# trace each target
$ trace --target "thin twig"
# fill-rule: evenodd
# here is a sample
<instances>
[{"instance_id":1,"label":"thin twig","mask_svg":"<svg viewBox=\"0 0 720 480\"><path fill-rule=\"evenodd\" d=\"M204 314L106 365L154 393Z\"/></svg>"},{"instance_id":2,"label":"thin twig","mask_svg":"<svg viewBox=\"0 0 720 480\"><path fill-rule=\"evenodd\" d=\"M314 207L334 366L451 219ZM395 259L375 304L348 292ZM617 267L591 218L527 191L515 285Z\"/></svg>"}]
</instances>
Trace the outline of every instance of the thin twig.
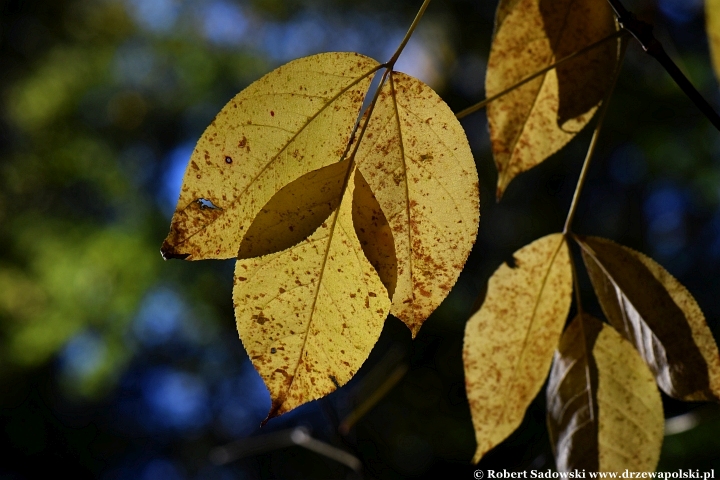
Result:
<instances>
[{"instance_id":1,"label":"thin twig","mask_svg":"<svg viewBox=\"0 0 720 480\"><path fill-rule=\"evenodd\" d=\"M602 126L608 107L610 98L616 85L624 58L627 46L626 36L622 40L620 56L614 75L613 81L606 96L601 104L597 122L582 168L563 230L563 234L567 235L570 231L571 226L576 210L580 194L584 185L591 160L594 153Z\"/></svg>"},{"instance_id":2,"label":"thin twig","mask_svg":"<svg viewBox=\"0 0 720 480\"><path fill-rule=\"evenodd\" d=\"M420 20L424 14L431 0L424 0L414 20L397 49L391 58L385 65L390 69L392 69L405 47L415 30Z\"/></svg>"},{"instance_id":3,"label":"thin twig","mask_svg":"<svg viewBox=\"0 0 720 480\"><path fill-rule=\"evenodd\" d=\"M622 28L634 36L646 52L657 60L686 95L716 128L720 131L720 117L705 99L682 72L668 55L661 44L652 34L653 26L638 19L621 4L620 0L608 0L614 11Z\"/></svg>"},{"instance_id":4,"label":"thin twig","mask_svg":"<svg viewBox=\"0 0 720 480\"><path fill-rule=\"evenodd\" d=\"M378 403L402 378L408 370L407 364L401 364L395 368L379 388L376 390L341 422L339 430L341 434L346 435L354 425Z\"/></svg>"},{"instance_id":5,"label":"thin twig","mask_svg":"<svg viewBox=\"0 0 720 480\"><path fill-rule=\"evenodd\" d=\"M624 30L619 30L608 36L581 49L536 72L517 83L498 93L481 101L473 106L467 108L456 114L456 118L460 119L483 108L491 102L507 94L564 63L576 57L584 54L611 40L622 36L626 34Z\"/></svg>"}]
</instances>

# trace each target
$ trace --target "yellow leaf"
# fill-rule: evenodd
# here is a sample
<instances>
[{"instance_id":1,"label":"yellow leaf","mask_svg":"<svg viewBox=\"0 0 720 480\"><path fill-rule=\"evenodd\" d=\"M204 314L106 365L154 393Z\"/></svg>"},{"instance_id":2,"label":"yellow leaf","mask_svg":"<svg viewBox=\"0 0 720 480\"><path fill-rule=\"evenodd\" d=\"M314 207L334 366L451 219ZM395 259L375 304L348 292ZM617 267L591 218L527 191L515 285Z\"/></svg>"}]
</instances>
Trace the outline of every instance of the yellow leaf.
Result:
<instances>
[{"instance_id":1,"label":"yellow leaf","mask_svg":"<svg viewBox=\"0 0 720 480\"><path fill-rule=\"evenodd\" d=\"M352 203L355 182L346 179L352 173L346 173L345 188L341 204L312 235L292 248L260 257L237 261L233 295L238 331L250 358L270 391L272 404L268 418L282 414L302 404L325 395L349 381L365 360L379 336L390 305L388 294L373 267L364 255L352 222ZM317 172L331 183L337 172L331 167ZM349 161L341 162L347 172Z\"/></svg>"},{"instance_id":2,"label":"yellow leaf","mask_svg":"<svg viewBox=\"0 0 720 480\"><path fill-rule=\"evenodd\" d=\"M547 390L548 428L558 471L582 470L615 472L632 471L655 471L662 446L664 422L662 402L652 374L631 344L622 338L615 330L589 315L577 316L564 333L554 359Z\"/></svg>"},{"instance_id":3,"label":"yellow leaf","mask_svg":"<svg viewBox=\"0 0 720 480\"><path fill-rule=\"evenodd\" d=\"M562 234L554 234L541 238L514 253L514 268L504 264L490 277L486 298L481 308L466 324L463 354L467 394L477 442L477 449L472 462L478 462L484 454L503 440L520 425L526 409L541 388L549 370L571 303L572 273L567 245Z\"/></svg>"},{"instance_id":4,"label":"yellow leaf","mask_svg":"<svg viewBox=\"0 0 720 480\"><path fill-rule=\"evenodd\" d=\"M654 374L661 389L674 398L687 401L716 400L720 397L720 354L700 308L690 293L680 283L658 264L645 255L606 239L577 236L577 240L582 249L583 257L594 288L604 312L611 324L635 346Z\"/></svg>"},{"instance_id":5,"label":"yellow leaf","mask_svg":"<svg viewBox=\"0 0 720 480\"><path fill-rule=\"evenodd\" d=\"M720 79L720 0L705 0L706 27L709 43L712 63L713 65L716 77Z\"/></svg>"},{"instance_id":6,"label":"yellow leaf","mask_svg":"<svg viewBox=\"0 0 720 480\"><path fill-rule=\"evenodd\" d=\"M347 162L338 162L306 174L279 190L260 211L248 229L239 247L237 259L245 259L277 252L293 246L311 235L338 206L342 197L344 184L347 174Z\"/></svg>"},{"instance_id":7,"label":"yellow leaf","mask_svg":"<svg viewBox=\"0 0 720 480\"><path fill-rule=\"evenodd\" d=\"M476 238L479 219L479 196L477 171L464 131L450 109L431 88L418 80L403 73L393 72L383 87L356 157L358 164L386 217L393 234L397 264L397 279L391 313L401 319L415 336L424 321L446 297L463 267Z\"/></svg>"},{"instance_id":8,"label":"yellow leaf","mask_svg":"<svg viewBox=\"0 0 720 480\"><path fill-rule=\"evenodd\" d=\"M359 169L355 172L355 187L353 201L353 222L355 230L366 257L375 268L381 280L386 287L392 299L397 281L397 262L391 228L373 192Z\"/></svg>"},{"instance_id":9,"label":"yellow leaf","mask_svg":"<svg viewBox=\"0 0 720 480\"><path fill-rule=\"evenodd\" d=\"M346 148L372 76L380 67L375 60L355 53L325 53L295 60L269 73L242 91L225 106L202 135L190 159L169 234L160 250L166 258L185 258L191 260L214 258L231 258L236 256L243 236L263 206L284 186L307 173L340 160Z\"/></svg>"},{"instance_id":10,"label":"yellow leaf","mask_svg":"<svg viewBox=\"0 0 720 480\"><path fill-rule=\"evenodd\" d=\"M610 41L581 56L567 62L490 103L487 110L493 152L498 173L497 198L501 197L511 180L517 175L540 163L564 146L588 123L604 96L611 81L617 58L618 43ZM506 89L564 57L612 34L616 29L612 11L606 0L501 0L497 13L496 30L492 43L486 78L486 96L490 97Z\"/></svg>"}]
</instances>

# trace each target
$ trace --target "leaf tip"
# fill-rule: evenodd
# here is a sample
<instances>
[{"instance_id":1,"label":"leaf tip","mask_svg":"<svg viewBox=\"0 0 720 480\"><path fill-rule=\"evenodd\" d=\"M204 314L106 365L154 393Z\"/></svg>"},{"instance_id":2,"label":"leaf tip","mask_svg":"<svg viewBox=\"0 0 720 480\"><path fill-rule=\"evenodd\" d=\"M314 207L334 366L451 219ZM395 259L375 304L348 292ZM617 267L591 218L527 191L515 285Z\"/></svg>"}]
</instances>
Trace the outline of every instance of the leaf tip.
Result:
<instances>
[{"instance_id":1,"label":"leaf tip","mask_svg":"<svg viewBox=\"0 0 720 480\"><path fill-rule=\"evenodd\" d=\"M186 260L191 255L188 253L178 253L174 246L170 244L166 239L162 245L160 251L161 255L165 261L172 259L177 259Z\"/></svg>"}]
</instances>

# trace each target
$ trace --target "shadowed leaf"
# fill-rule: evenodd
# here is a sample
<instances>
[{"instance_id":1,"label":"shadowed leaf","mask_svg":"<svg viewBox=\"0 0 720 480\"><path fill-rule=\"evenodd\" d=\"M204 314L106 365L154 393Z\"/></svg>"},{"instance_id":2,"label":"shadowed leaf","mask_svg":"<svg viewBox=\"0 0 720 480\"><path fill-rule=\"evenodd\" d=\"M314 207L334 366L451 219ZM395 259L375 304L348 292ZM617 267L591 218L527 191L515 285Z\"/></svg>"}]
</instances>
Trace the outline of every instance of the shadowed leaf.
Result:
<instances>
[{"instance_id":1,"label":"shadowed leaf","mask_svg":"<svg viewBox=\"0 0 720 480\"><path fill-rule=\"evenodd\" d=\"M638 252L605 239L594 237L576 237L582 249L583 257L594 288L606 317L615 328L636 347L654 374L661 389L674 398L687 401L716 400L720 394L720 358L717 347L700 308L687 290L673 277L653 260Z\"/></svg>"},{"instance_id":2,"label":"shadowed leaf","mask_svg":"<svg viewBox=\"0 0 720 480\"><path fill-rule=\"evenodd\" d=\"M302 404L325 395L348 382L366 359L377 340L390 307L389 297L375 270L364 255L352 222L352 201L355 182L350 179L340 205L312 235L294 247L262 257L236 261L233 295L238 331L250 358L270 391L272 403L268 419L284 413Z\"/></svg>"},{"instance_id":3,"label":"shadowed leaf","mask_svg":"<svg viewBox=\"0 0 720 480\"><path fill-rule=\"evenodd\" d=\"M195 148L186 171L180 196L169 234L161 248L166 257L184 257L190 260L236 257L243 236L256 216L277 191L308 172L339 161L345 150L373 74L379 67L376 61L358 54L346 53L325 53L295 60L269 73L242 91L225 106L202 135ZM199 208L198 199L205 199L217 207L211 210Z\"/></svg>"},{"instance_id":4,"label":"shadowed leaf","mask_svg":"<svg viewBox=\"0 0 720 480\"><path fill-rule=\"evenodd\" d=\"M610 84L617 59L617 42L610 41L514 90L490 103L487 108L493 153L498 171L497 198L501 197L511 180L517 175L542 162L569 142L590 120ZM486 96L490 97L506 89L564 57L612 34L616 28L611 8L605 0L501 0L497 13L496 32L492 43L486 78Z\"/></svg>"},{"instance_id":5,"label":"shadowed leaf","mask_svg":"<svg viewBox=\"0 0 720 480\"><path fill-rule=\"evenodd\" d=\"M425 320L445 298L458 278L476 238L479 219L479 196L477 171L464 131L450 109L431 88L414 78L399 72L393 72L383 87L356 157L358 167L375 195L392 231L397 262L397 278L391 313L403 321L415 336Z\"/></svg>"},{"instance_id":6,"label":"shadowed leaf","mask_svg":"<svg viewBox=\"0 0 720 480\"><path fill-rule=\"evenodd\" d=\"M477 442L473 463L477 463L485 453L502 441L520 425L527 408L542 386L549 370L570 306L572 289L572 273L567 245L562 234L554 234L542 238L524 247L515 253L515 269L503 264L490 278L486 297L482 307L466 324L463 353L467 393Z\"/></svg>"},{"instance_id":7,"label":"shadowed leaf","mask_svg":"<svg viewBox=\"0 0 720 480\"><path fill-rule=\"evenodd\" d=\"M654 471L659 458L663 437L664 418L661 399L651 372L629 342L625 340L614 330L593 317L584 315L573 320L563 335L554 359L547 389L548 430L555 454L557 469L566 472L574 470L623 472L627 469L631 471Z\"/></svg>"},{"instance_id":8,"label":"shadowed leaf","mask_svg":"<svg viewBox=\"0 0 720 480\"><path fill-rule=\"evenodd\" d=\"M374 267L388 291L389 297L393 297L397 280L397 262L395 254L392 231L382 210L361 172L357 170L355 174L355 185L352 214L355 230L366 257Z\"/></svg>"},{"instance_id":9,"label":"shadowed leaf","mask_svg":"<svg viewBox=\"0 0 720 480\"><path fill-rule=\"evenodd\" d=\"M313 233L321 224L339 206L345 179L347 175L348 161L343 161L313 171L288 184L276 193L257 215L248 229L239 248L238 259L245 259L277 252L293 246Z\"/></svg>"}]
</instances>

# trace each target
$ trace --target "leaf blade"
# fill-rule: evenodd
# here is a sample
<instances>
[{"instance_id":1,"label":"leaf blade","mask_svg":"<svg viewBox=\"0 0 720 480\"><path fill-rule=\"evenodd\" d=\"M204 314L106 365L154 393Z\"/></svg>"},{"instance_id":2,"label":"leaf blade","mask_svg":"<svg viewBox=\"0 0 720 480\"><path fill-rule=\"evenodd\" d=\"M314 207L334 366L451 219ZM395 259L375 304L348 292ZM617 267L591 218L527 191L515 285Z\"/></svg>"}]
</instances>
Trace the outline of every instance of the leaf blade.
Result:
<instances>
[{"instance_id":1,"label":"leaf blade","mask_svg":"<svg viewBox=\"0 0 720 480\"><path fill-rule=\"evenodd\" d=\"M477 463L484 454L507 437L521 423L526 409L544 383L570 307L572 288L572 275L568 247L562 234L552 234L535 241L515 253L515 268L503 265L495 272L488 283L487 295L482 307L466 324L463 352L467 394L476 435L477 448L472 462Z\"/></svg>"},{"instance_id":2,"label":"leaf blade","mask_svg":"<svg viewBox=\"0 0 720 480\"><path fill-rule=\"evenodd\" d=\"M361 366L379 336L390 306L389 297L374 268L364 256L352 222L352 203L354 182L349 181L339 208L306 240L284 251L237 262L233 296L239 335L253 363L270 391L272 402L269 418L285 413L308 401L324 396L347 382Z\"/></svg>"},{"instance_id":3,"label":"leaf blade","mask_svg":"<svg viewBox=\"0 0 720 480\"><path fill-rule=\"evenodd\" d=\"M563 335L555 356L548 386L548 428L555 453L558 471L580 470L609 472L636 471L654 471L659 459L663 437L664 420L662 402L652 374L632 345L611 328L589 315L576 317Z\"/></svg>"},{"instance_id":4,"label":"leaf blade","mask_svg":"<svg viewBox=\"0 0 720 480\"><path fill-rule=\"evenodd\" d=\"M269 73L238 94L223 108L200 138L190 159L170 231L161 249L165 257L179 257L191 260L236 257L242 237L259 211L277 191L306 173L340 160L348 142L372 75L380 67L376 61L362 55L349 53L325 53L295 60ZM198 206L198 198L207 200L219 208L203 211Z\"/></svg>"},{"instance_id":5,"label":"leaf blade","mask_svg":"<svg viewBox=\"0 0 720 480\"><path fill-rule=\"evenodd\" d=\"M487 108L493 153L498 173L497 198L501 197L511 180L517 175L540 163L568 143L590 120L609 86L617 57L617 42L609 42L550 71L490 103ZM486 97L491 97L568 55L606 37L615 31L614 17L608 3L600 0L502 0L497 10L496 31L491 47L486 79Z\"/></svg>"},{"instance_id":6,"label":"leaf blade","mask_svg":"<svg viewBox=\"0 0 720 480\"><path fill-rule=\"evenodd\" d=\"M479 221L479 186L476 168L464 131L450 109L431 88L418 80L400 72L392 72L382 89L356 156L358 167L375 195L392 231L397 263L397 280L391 313L403 321L415 336L425 320L447 295L463 267L476 238Z\"/></svg>"},{"instance_id":7,"label":"leaf blade","mask_svg":"<svg viewBox=\"0 0 720 480\"><path fill-rule=\"evenodd\" d=\"M720 354L700 308L687 290L657 263L645 255L606 239L595 237L576 237L582 251L584 260L594 288L604 312L611 324L634 345L653 372L661 389L674 398L687 401L706 400L717 400L720 395Z\"/></svg>"},{"instance_id":8,"label":"leaf blade","mask_svg":"<svg viewBox=\"0 0 720 480\"><path fill-rule=\"evenodd\" d=\"M716 78L720 79L720 0L705 0L705 7L706 29L708 38L712 63Z\"/></svg>"}]
</instances>

